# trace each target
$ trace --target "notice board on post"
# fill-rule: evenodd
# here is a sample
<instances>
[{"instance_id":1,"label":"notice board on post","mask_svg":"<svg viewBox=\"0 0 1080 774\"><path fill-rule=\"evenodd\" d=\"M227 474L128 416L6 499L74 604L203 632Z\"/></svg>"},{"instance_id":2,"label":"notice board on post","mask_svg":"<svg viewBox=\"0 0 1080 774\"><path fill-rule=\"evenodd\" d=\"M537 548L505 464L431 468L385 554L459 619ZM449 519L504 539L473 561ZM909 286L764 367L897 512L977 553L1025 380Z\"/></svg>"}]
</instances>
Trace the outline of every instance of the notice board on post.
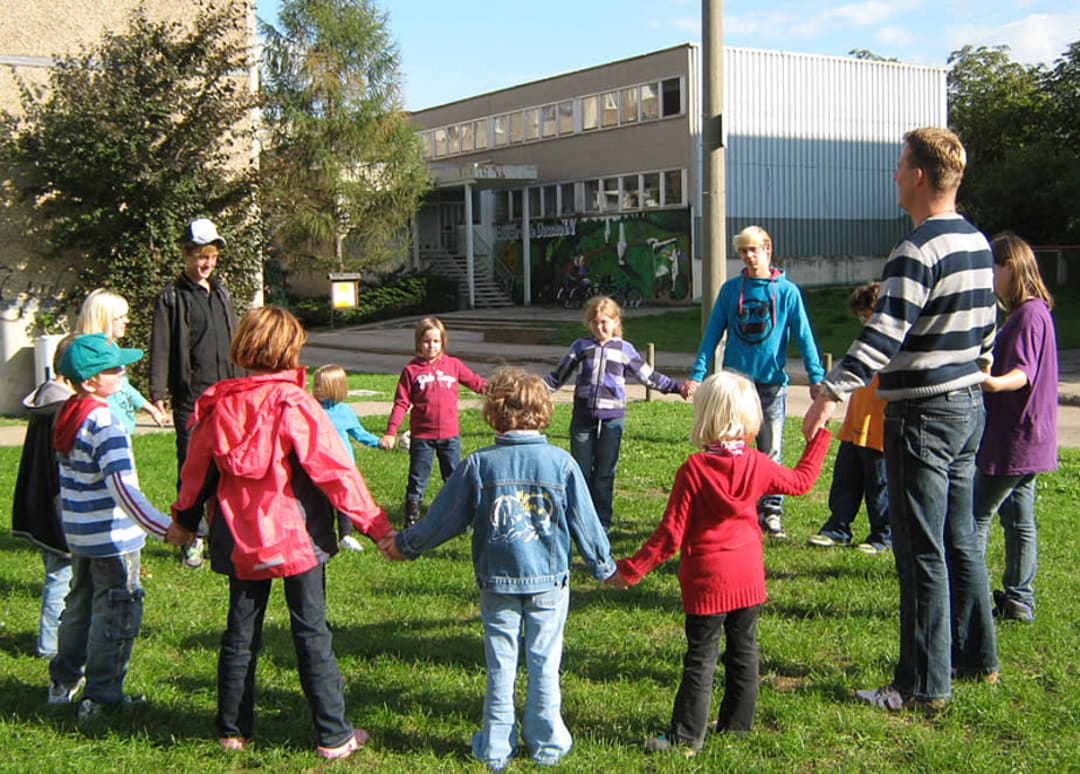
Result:
<instances>
[{"instance_id":1,"label":"notice board on post","mask_svg":"<svg viewBox=\"0 0 1080 774\"><path fill-rule=\"evenodd\" d=\"M335 311L339 310L359 308L359 282L362 276L357 273L329 273L328 277L330 284L330 318L331 328L333 328Z\"/></svg>"}]
</instances>

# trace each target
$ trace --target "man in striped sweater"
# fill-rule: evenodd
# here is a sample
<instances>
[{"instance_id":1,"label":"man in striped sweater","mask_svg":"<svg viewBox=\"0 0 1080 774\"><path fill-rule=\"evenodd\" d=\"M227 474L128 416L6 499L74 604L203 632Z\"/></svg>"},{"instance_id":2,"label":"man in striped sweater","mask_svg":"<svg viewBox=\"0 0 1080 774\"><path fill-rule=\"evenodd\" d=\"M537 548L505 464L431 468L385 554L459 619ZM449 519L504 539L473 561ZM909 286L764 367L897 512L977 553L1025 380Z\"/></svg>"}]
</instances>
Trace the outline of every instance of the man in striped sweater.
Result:
<instances>
[{"instance_id":1,"label":"man in striped sweater","mask_svg":"<svg viewBox=\"0 0 1080 774\"><path fill-rule=\"evenodd\" d=\"M130 702L122 692L133 642L141 626L143 591L139 581L140 552L147 533L160 540L180 537L168 516L154 508L140 490L128 434L119 419L113 417L104 398L121 388L125 366L142 357L142 349L121 349L100 333L76 337L61 356L59 370L77 390L57 414L54 437L59 469L63 528L72 556L72 580L59 627L57 655L50 662L49 704L69 704L85 684L77 715L81 721L104 709Z\"/></svg>"},{"instance_id":2,"label":"man in striped sweater","mask_svg":"<svg viewBox=\"0 0 1080 774\"><path fill-rule=\"evenodd\" d=\"M987 574L974 532L973 495L974 457L983 432L984 412L980 388L991 361L995 321L992 258L987 239L956 211L956 196L967 159L959 139L946 128L922 128L907 133L894 176L900 207L910 215L915 230L894 248L885 267L874 312L840 363L824 379L802 425L808 439L831 417L839 400L880 374L879 396L888 401L885 419L885 451L894 551L900 590L900 650L892 682L882 688L855 692L859 700L893 712L909 706L935 712L950 698L952 675L997 682L998 665Z\"/></svg>"}]
</instances>

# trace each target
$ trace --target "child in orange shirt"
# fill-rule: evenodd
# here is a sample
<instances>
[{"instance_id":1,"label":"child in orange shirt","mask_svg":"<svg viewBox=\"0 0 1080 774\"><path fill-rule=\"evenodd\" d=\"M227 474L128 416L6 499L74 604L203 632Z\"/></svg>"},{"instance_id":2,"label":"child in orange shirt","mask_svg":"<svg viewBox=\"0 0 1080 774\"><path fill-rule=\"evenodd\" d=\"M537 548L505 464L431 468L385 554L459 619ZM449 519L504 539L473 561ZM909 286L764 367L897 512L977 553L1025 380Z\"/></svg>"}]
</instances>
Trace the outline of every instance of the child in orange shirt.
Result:
<instances>
[{"instance_id":1,"label":"child in orange shirt","mask_svg":"<svg viewBox=\"0 0 1080 774\"><path fill-rule=\"evenodd\" d=\"M883 433L885 401L877 397L878 378L876 374L871 382L851 394L844 420L837 437L841 441L835 460L829 497L830 517L817 533L809 537L808 543L813 546L827 547L850 544L852 537L851 526L865 498L871 534L856 547L867 554L877 554L891 549L891 534L883 443ZM877 299L879 282L870 282L856 289L849 299L849 310L864 323L869 319Z\"/></svg>"}]
</instances>

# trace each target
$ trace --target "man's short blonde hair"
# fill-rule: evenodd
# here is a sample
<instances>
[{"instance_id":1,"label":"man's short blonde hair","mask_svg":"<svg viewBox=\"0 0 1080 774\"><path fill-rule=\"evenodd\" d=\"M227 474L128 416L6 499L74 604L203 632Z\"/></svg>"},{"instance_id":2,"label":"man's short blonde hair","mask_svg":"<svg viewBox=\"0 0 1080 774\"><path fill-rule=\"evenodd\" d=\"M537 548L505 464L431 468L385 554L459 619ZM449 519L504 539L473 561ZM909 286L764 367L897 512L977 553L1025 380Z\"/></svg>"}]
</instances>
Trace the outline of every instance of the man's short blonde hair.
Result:
<instances>
[{"instance_id":1,"label":"man's short blonde hair","mask_svg":"<svg viewBox=\"0 0 1080 774\"><path fill-rule=\"evenodd\" d=\"M904 136L905 146L909 149L911 166L922 170L927 177L931 191L937 194L955 192L960 186L966 165L966 152L957 135L948 129L940 127L924 127L907 132Z\"/></svg>"},{"instance_id":2,"label":"man's short blonde hair","mask_svg":"<svg viewBox=\"0 0 1080 774\"><path fill-rule=\"evenodd\" d=\"M771 248L772 244L770 236L762 227L756 225L752 225L743 229L733 237L733 245L736 251L751 244L757 244Z\"/></svg>"},{"instance_id":3,"label":"man's short blonde hair","mask_svg":"<svg viewBox=\"0 0 1080 774\"><path fill-rule=\"evenodd\" d=\"M696 447L703 448L707 445L723 441L742 440L748 441L757 435L762 423L762 410L756 388L749 379L730 371L721 371L706 378L693 396L695 418L691 433L691 441Z\"/></svg>"},{"instance_id":4,"label":"man's short blonde hair","mask_svg":"<svg viewBox=\"0 0 1080 774\"><path fill-rule=\"evenodd\" d=\"M505 367L499 369L486 383L482 415L486 423L500 434L515 430L539 430L548 426L552 411L551 395L541 378L516 367Z\"/></svg>"},{"instance_id":5,"label":"man's short blonde hair","mask_svg":"<svg viewBox=\"0 0 1080 774\"><path fill-rule=\"evenodd\" d=\"M306 333L297 319L285 309L275 306L265 306L249 310L241 320L230 347L230 358L233 363L249 371L281 371L299 367L300 352L306 341Z\"/></svg>"},{"instance_id":6,"label":"man's short blonde hair","mask_svg":"<svg viewBox=\"0 0 1080 774\"><path fill-rule=\"evenodd\" d=\"M343 368L335 364L327 364L316 369L313 375L313 396L320 401L328 400L338 403L344 401L348 393L347 375Z\"/></svg>"}]
</instances>

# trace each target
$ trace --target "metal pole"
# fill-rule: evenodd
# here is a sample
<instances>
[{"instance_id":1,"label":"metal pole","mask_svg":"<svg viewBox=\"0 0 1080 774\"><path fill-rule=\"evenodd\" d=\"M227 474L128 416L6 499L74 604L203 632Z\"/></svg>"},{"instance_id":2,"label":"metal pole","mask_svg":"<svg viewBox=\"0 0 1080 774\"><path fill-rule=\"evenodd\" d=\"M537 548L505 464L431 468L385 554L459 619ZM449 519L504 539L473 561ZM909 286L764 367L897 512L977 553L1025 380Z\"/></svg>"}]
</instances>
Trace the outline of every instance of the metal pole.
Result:
<instances>
[{"instance_id":1,"label":"metal pole","mask_svg":"<svg viewBox=\"0 0 1080 774\"><path fill-rule=\"evenodd\" d=\"M468 309L476 309L475 296L475 264L473 226L472 187L467 181L464 186L464 198L467 270L468 292Z\"/></svg>"},{"instance_id":2,"label":"metal pole","mask_svg":"<svg viewBox=\"0 0 1080 774\"><path fill-rule=\"evenodd\" d=\"M726 278L726 229L725 178L722 113L723 109L723 81L722 0L702 0L702 61L703 79L702 164L702 250L703 272L701 326L704 331L720 288Z\"/></svg>"}]
</instances>

